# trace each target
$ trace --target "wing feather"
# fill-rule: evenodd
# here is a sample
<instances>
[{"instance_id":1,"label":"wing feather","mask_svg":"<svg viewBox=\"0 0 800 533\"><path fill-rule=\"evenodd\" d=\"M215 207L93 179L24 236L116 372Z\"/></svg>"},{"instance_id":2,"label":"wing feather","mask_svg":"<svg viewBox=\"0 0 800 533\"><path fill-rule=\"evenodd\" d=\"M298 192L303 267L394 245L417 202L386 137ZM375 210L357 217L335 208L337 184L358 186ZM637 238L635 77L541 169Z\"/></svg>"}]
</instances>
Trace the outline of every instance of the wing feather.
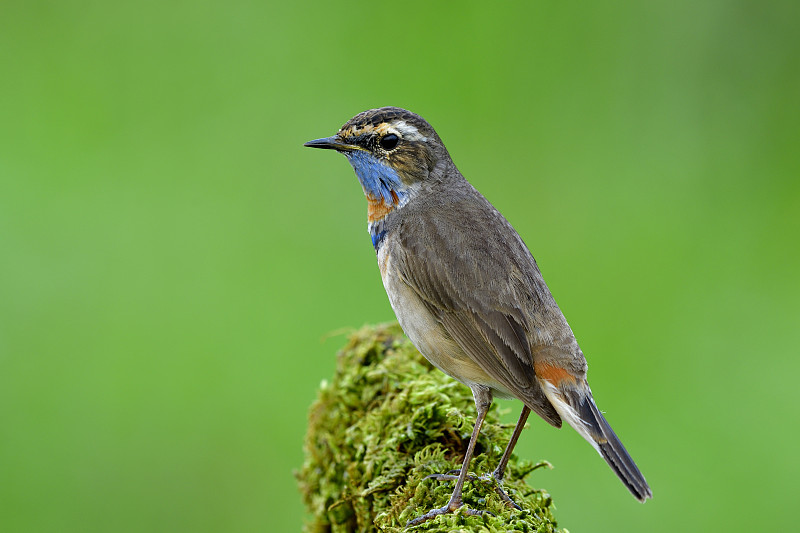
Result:
<instances>
[{"instance_id":1,"label":"wing feather","mask_svg":"<svg viewBox=\"0 0 800 533\"><path fill-rule=\"evenodd\" d=\"M449 209L444 220L431 218L429 210L421 210L410 217L406 216L398 233L398 245L392 251L392 264L398 275L419 297L463 351L489 375L551 424L561 426L561 418L544 394L536 377L533 365L536 351L545 348L552 352L553 331L568 331L568 337L574 338L543 280L534 259L512 227L481 197L484 203L468 202L457 209ZM474 238L470 229L477 226L499 228L491 237Z\"/></svg>"}]
</instances>

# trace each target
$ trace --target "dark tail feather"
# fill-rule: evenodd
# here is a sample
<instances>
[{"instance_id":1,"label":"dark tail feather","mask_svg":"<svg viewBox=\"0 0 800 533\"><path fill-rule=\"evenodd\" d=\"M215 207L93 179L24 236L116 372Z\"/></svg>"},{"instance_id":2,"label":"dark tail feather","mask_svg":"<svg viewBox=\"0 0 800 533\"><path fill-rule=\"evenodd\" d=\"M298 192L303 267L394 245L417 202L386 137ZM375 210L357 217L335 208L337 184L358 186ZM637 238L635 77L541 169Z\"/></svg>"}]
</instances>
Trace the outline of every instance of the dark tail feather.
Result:
<instances>
[{"instance_id":1,"label":"dark tail feather","mask_svg":"<svg viewBox=\"0 0 800 533\"><path fill-rule=\"evenodd\" d=\"M648 498L652 498L652 492L644 477L627 451L595 404L590 396L584 403L584 408L579 411L580 417L586 422L598 448L599 452L629 490L639 501L643 502Z\"/></svg>"},{"instance_id":2,"label":"dark tail feather","mask_svg":"<svg viewBox=\"0 0 800 533\"><path fill-rule=\"evenodd\" d=\"M571 387L557 388L551 387L546 393L562 417L588 441L594 446L633 495L641 502L652 497L652 492L645 479L629 454L597 407L587 386L583 388ZM559 401L553 402L555 396Z\"/></svg>"}]
</instances>

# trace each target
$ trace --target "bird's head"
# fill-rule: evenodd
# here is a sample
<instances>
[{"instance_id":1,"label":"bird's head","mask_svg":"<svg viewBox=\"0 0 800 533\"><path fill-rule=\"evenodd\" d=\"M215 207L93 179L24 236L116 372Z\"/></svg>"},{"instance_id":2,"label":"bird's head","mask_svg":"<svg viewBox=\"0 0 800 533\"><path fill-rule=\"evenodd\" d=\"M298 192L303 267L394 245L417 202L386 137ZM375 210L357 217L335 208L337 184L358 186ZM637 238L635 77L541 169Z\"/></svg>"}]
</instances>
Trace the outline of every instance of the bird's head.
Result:
<instances>
[{"instance_id":1,"label":"bird's head","mask_svg":"<svg viewBox=\"0 0 800 533\"><path fill-rule=\"evenodd\" d=\"M382 204L391 209L401 206L409 199L417 185L430 177L439 161L450 158L434 129L423 118L409 111L395 107L385 107L362 112L346 122L334 136L309 141L303 146L336 150L346 156L353 167L369 201Z\"/></svg>"}]
</instances>

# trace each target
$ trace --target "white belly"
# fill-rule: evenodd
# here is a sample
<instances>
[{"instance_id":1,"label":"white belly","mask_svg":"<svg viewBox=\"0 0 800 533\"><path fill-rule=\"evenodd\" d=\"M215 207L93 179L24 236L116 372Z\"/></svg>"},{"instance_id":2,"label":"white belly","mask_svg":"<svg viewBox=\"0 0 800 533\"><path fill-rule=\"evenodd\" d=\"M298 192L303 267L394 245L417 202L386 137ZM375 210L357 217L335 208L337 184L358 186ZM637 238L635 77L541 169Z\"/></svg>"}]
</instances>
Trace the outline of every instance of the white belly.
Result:
<instances>
[{"instance_id":1,"label":"white belly","mask_svg":"<svg viewBox=\"0 0 800 533\"><path fill-rule=\"evenodd\" d=\"M500 397L513 397L508 391L479 367L460 347L447 332L434 314L430 312L418 295L394 272L384 244L378 255L378 261L384 286L395 314L403 330L422 355L438 369L468 386L478 384L489 387Z\"/></svg>"}]
</instances>

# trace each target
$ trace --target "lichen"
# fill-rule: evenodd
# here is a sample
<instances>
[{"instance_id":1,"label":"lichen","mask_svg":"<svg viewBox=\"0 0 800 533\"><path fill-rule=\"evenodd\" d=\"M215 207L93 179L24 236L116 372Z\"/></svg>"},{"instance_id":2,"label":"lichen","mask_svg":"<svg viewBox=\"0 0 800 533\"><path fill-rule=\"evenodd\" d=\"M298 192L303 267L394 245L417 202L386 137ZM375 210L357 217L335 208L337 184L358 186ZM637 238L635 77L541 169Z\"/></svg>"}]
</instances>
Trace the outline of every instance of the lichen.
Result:
<instances>
[{"instance_id":1,"label":"lichen","mask_svg":"<svg viewBox=\"0 0 800 533\"><path fill-rule=\"evenodd\" d=\"M470 390L432 367L404 336L399 327L394 324L364 328L354 333L338 356L336 372L332 382L322 382L317 399L310 409L308 431L305 442L305 461L297 476L303 497L311 516L305 527L308 533L372 531L402 532L408 520L447 503L454 484L424 478L433 473L442 473L460 467L475 420L475 407ZM494 515L468 516L459 512L440 516L408 530L415 531L499 532L504 531L555 532L557 525L552 513L552 499L544 489L530 487L525 481L526 476L541 466L550 466L545 462L536 463L512 457L506 473L505 490L522 507L522 511L508 508L496 493L492 480L468 481L464 487L464 501L470 508L488 511ZM500 423L495 406L488 412L469 470L479 475L493 470L500 458L514 426Z\"/></svg>"}]
</instances>

